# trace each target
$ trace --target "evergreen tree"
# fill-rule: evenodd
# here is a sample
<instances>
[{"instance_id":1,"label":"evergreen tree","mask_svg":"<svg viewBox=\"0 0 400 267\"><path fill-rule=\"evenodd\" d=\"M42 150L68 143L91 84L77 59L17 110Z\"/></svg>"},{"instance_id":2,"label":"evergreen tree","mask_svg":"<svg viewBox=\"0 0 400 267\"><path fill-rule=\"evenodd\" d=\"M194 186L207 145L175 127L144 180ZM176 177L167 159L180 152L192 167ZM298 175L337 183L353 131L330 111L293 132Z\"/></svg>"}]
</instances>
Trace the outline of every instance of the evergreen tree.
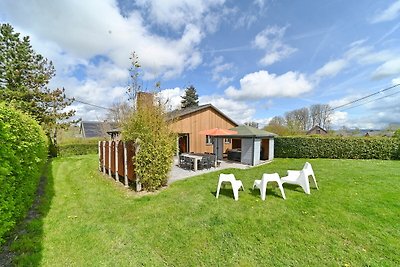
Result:
<instances>
[{"instance_id":1,"label":"evergreen tree","mask_svg":"<svg viewBox=\"0 0 400 267\"><path fill-rule=\"evenodd\" d=\"M185 89L185 94L186 95L182 96L181 107L182 109L194 106L198 106L199 101L198 100L198 96L195 88L192 84Z\"/></svg>"},{"instance_id":2,"label":"evergreen tree","mask_svg":"<svg viewBox=\"0 0 400 267\"><path fill-rule=\"evenodd\" d=\"M20 38L20 34L14 32L13 27L9 24L0 24L0 101L3 101L30 115L40 123L48 135L55 141L57 129L68 124L67 120L76 113L74 110L65 112L63 109L71 104L73 100L66 97L64 88L52 90L48 88L48 84L51 78L55 76L55 69L52 62L47 59L33 50L28 36Z\"/></svg>"}]
</instances>

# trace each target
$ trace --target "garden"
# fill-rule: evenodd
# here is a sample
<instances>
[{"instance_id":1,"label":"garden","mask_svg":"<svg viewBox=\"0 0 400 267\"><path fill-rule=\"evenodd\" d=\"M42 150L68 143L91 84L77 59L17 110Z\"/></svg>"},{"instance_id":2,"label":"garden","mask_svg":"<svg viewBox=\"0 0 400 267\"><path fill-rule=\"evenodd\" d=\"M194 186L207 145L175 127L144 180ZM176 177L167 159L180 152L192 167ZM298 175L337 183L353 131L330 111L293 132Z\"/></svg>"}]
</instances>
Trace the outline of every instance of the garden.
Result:
<instances>
[{"instance_id":1,"label":"garden","mask_svg":"<svg viewBox=\"0 0 400 267\"><path fill-rule=\"evenodd\" d=\"M266 201L261 201L259 191L251 189L254 179L260 179L263 173L278 172L282 177L288 169L301 169L306 159L275 159L272 163L245 170L230 169L201 175L173 183L168 187L153 193L140 194L127 190L118 183L97 171L97 154L57 158L48 166L47 186L40 202L36 209L40 216L25 223L24 233L17 236L10 247L16 265L63 266L67 265L84 266L110 265L117 266L158 266L162 265L183 266L212 266L216 265L233 266L398 266L400 262L400 235L398 221L400 181L399 161L384 160L308 159L313 166L320 190L311 189L311 195L304 194L300 187L284 185L287 200L283 200L277 186L268 185ZM240 191L238 201L234 201L232 191L229 186L222 190L219 199L215 198L218 176L221 172L233 174L244 183L245 191Z\"/></svg>"}]
</instances>

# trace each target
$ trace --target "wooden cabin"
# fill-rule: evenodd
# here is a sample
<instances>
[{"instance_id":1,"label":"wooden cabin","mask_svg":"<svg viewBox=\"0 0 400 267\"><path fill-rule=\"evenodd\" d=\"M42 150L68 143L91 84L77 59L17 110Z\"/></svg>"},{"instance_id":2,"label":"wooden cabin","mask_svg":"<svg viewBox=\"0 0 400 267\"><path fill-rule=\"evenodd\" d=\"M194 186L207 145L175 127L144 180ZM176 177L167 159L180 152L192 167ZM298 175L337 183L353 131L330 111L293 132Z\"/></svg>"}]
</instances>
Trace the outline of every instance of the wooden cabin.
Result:
<instances>
[{"instance_id":1,"label":"wooden cabin","mask_svg":"<svg viewBox=\"0 0 400 267\"><path fill-rule=\"evenodd\" d=\"M306 134L309 135L326 135L328 132L324 129L318 125L315 125L315 126L308 130Z\"/></svg>"},{"instance_id":2,"label":"wooden cabin","mask_svg":"<svg viewBox=\"0 0 400 267\"><path fill-rule=\"evenodd\" d=\"M173 111L169 113L169 118L171 121L171 126L174 132L178 133L178 137L179 153L186 153L190 152L199 153L213 153L212 137L199 134L200 131L216 128L229 129L239 125L211 104L204 105L177 110ZM223 141L223 151L225 151L232 148L232 140L228 138Z\"/></svg>"}]
</instances>

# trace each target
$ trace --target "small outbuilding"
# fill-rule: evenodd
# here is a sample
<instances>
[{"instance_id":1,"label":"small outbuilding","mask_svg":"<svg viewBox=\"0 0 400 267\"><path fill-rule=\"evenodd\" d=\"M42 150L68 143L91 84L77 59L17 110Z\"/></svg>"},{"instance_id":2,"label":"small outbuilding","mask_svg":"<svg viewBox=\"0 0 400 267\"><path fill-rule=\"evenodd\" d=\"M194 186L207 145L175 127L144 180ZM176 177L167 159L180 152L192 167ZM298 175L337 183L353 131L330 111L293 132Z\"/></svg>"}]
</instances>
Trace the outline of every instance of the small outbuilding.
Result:
<instances>
[{"instance_id":1,"label":"small outbuilding","mask_svg":"<svg viewBox=\"0 0 400 267\"><path fill-rule=\"evenodd\" d=\"M324 129L318 125L313 126L310 130L308 130L306 134L309 135L326 135L328 132Z\"/></svg>"},{"instance_id":2,"label":"small outbuilding","mask_svg":"<svg viewBox=\"0 0 400 267\"><path fill-rule=\"evenodd\" d=\"M215 148L214 152L220 160L223 158L223 150L218 148L222 147L223 140L231 139L232 145L232 149L225 150L228 160L233 160L240 161L241 163L253 166L258 165L263 160L271 161L274 157L274 138L278 135L246 125L242 125L229 129L237 132L237 134L231 135L216 136L214 148Z\"/></svg>"}]
</instances>

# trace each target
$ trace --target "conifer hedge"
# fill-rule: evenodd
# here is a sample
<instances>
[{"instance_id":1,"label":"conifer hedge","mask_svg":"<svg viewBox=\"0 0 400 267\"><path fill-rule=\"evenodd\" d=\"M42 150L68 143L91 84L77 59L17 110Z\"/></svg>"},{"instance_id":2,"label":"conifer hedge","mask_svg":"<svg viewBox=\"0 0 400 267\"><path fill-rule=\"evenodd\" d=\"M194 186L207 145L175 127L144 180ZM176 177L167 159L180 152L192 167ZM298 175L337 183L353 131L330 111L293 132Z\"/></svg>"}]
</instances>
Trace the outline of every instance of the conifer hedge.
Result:
<instances>
[{"instance_id":1,"label":"conifer hedge","mask_svg":"<svg viewBox=\"0 0 400 267\"><path fill-rule=\"evenodd\" d=\"M282 158L321 158L344 159L378 159L389 160L400 159L400 139L394 138L346 137L277 137L275 140L275 157Z\"/></svg>"},{"instance_id":2,"label":"conifer hedge","mask_svg":"<svg viewBox=\"0 0 400 267\"><path fill-rule=\"evenodd\" d=\"M0 202L0 245L4 242L4 235L13 228L17 221L21 219L26 213L33 201L43 166L47 157L47 139L43 131L36 121L20 112L6 106L0 102Z\"/></svg>"}]
</instances>

